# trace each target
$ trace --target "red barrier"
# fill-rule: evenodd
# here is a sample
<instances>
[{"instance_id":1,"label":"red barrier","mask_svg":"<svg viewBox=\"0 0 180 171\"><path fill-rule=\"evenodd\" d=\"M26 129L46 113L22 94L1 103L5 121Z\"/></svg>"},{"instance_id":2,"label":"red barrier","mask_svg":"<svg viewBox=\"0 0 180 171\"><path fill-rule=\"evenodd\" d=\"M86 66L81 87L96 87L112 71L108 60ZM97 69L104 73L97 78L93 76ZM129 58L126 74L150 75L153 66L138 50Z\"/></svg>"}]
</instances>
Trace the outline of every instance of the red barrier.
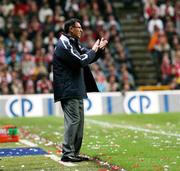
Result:
<instances>
[{"instance_id":1,"label":"red barrier","mask_svg":"<svg viewBox=\"0 0 180 171\"><path fill-rule=\"evenodd\" d=\"M18 132L18 128L16 126L12 125L6 125L1 128L0 129L0 143L11 142L18 142L19 140Z\"/></svg>"}]
</instances>

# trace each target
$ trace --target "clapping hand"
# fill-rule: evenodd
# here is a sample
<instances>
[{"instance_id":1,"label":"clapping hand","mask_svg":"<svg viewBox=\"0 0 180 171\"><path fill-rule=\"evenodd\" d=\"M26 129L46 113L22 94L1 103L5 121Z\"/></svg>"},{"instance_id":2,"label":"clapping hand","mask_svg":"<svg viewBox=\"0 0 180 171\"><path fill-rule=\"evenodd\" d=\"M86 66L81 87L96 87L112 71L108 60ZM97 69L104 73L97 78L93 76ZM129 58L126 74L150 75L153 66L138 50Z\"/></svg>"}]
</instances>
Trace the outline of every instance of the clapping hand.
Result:
<instances>
[{"instance_id":1,"label":"clapping hand","mask_svg":"<svg viewBox=\"0 0 180 171\"><path fill-rule=\"evenodd\" d=\"M99 47L100 41L99 39L98 39L94 44L92 48L92 51L93 49L96 53Z\"/></svg>"},{"instance_id":2,"label":"clapping hand","mask_svg":"<svg viewBox=\"0 0 180 171\"><path fill-rule=\"evenodd\" d=\"M99 44L99 49L104 49L108 43L108 41L103 38L101 38L101 40Z\"/></svg>"},{"instance_id":3,"label":"clapping hand","mask_svg":"<svg viewBox=\"0 0 180 171\"><path fill-rule=\"evenodd\" d=\"M99 38L94 44L92 48L92 51L93 49L96 53L98 50L99 49L103 50L106 46L108 43L108 41L103 38L102 37L100 41Z\"/></svg>"}]
</instances>

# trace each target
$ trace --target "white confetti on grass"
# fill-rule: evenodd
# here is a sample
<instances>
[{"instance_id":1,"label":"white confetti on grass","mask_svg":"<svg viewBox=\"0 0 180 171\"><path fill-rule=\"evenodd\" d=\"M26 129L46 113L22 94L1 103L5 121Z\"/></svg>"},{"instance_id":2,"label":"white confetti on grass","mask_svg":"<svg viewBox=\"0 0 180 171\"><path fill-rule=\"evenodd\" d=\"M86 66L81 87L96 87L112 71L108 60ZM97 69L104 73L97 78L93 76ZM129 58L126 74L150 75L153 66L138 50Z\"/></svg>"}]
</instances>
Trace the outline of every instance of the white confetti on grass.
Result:
<instances>
[{"instance_id":1,"label":"white confetti on grass","mask_svg":"<svg viewBox=\"0 0 180 171\"><path fill-rule=\"evenodd\" d=\"M61 135L61 133L59 132L53 132L53 134L57 136Z\"/></svg>"},{"instance_id":2,"label":"white confetti on grass","mask_svg":"<svg viewBox=\"0 0 180 171\"><path fill-rule=\"evenodd\" d=\"M174 161L174 162L171 163L174 165L176 165L178 163Z\"/></svg>"},{"instance_id":3,"label":"white confetti on grass","mask_svg":"<svg viewBox=\"0 0 180 171\"><path fill-rule=\"evenodd\" d=\"M164 171L169 171L169 166L168 165L164 165Z\"/></svg>"},{"instance_id":4,"label":"white confetti on grass","mask_svg":"<svg viewBox=\"0 0 180 171\"><path fill-rule=\"evenodd\" d=\"M162 130L159 131L155 130L147 129L139 127L127 125L115 124L107 122L94 120L91 119L87 119L87 123L88 122L92 124L95 124L103 127L116 128L127 129L135 131L134 133L138 133L138 131L140 132L144 132L156 134L163 135L167 136L180 137L180 134L176 133L167 132Z\"/></svg>"},{"instance_id":5,"label":"white confetti on grass","mask_svg":"<svg viewBox=\"0 0 180 171\"><path fill-rule=\"evenodd\" d=\"M44 145L46 146L52 146L54 143L51 141L49 141L49 142Z\"/></svg>"}]
</instances>

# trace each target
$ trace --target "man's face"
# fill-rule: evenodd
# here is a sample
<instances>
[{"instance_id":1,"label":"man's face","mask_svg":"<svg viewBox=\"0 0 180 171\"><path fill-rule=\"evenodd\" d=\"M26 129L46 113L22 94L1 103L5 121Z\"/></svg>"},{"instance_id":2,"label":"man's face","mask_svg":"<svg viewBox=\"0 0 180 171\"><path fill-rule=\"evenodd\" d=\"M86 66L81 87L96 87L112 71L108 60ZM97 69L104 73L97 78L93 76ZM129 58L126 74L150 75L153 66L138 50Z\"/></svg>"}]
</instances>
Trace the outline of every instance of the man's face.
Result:
<instances>
[{"instance_id":1,"label":"man's face","mask_svg":"<svg viewBox=\"0 0 180 171\"><path fill-rule=\"evenodd\" d=\"M74 26L71 26L70 31L70 33L73 38L80 39L82 35L83 30L80 23L76 22Z\"/></svg>"}]
</instances>

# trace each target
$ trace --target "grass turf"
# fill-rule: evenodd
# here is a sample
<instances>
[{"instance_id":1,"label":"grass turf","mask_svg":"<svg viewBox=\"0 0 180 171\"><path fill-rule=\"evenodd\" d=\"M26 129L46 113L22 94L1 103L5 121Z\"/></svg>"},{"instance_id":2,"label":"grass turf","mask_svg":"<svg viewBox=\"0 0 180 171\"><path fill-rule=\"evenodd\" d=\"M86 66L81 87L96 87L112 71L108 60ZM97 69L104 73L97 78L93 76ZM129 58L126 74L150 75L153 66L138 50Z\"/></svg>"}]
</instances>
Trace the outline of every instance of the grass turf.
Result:
<instances>
[{"instance_id":1,"label":"grass turf","mask_svg":"<svg viewBox=\"0 0 180 171\"><path fill-rule=\"evenodd\" d=\"M130 171L162 171L166 170L175 171L179 171L180 169L180 114L175 114L167 113L169 114L145 115L109 115L86 117L83 146L81 152L90 156L99 158L104 161L120 166ZM45 149L56 153L55 147L46 145L47 142L41 141L40 137L46 138L54 143L61 144L63 139L63 118L51 117L44 117L42 118L25 118L1 119L0 125L9 124L13 124L24 129L29 131L31 135L35 134L39 136L23 137L23 139L29 139ZM91 162L82 162L76 167L67 167L61 166L57 163L42 156L34 156L32 157L23 157L1 158L0 163L0 169L7 170L17 166L19 170L26 166L26 170L47 170L51 169L56 171L57 170L100 170L102 167L95 163ZM155 130L160 133L156 133L146 132L117 127L118 124L124 126L126 125L143 128L150 130ZM4 142L0 147L4 147L18 145L17 143L9 143L4 146ZM97 123L107 122L109 126ZM166 131L166 135L161 134L160 131ZM92 120L99 121L96 123L92 124ZM175 136L171 136L172 133L176 134ZM31 161L36 161L34 165ZM43 162L36 162L45 160Z\"/></svg>"}]
</instances>

